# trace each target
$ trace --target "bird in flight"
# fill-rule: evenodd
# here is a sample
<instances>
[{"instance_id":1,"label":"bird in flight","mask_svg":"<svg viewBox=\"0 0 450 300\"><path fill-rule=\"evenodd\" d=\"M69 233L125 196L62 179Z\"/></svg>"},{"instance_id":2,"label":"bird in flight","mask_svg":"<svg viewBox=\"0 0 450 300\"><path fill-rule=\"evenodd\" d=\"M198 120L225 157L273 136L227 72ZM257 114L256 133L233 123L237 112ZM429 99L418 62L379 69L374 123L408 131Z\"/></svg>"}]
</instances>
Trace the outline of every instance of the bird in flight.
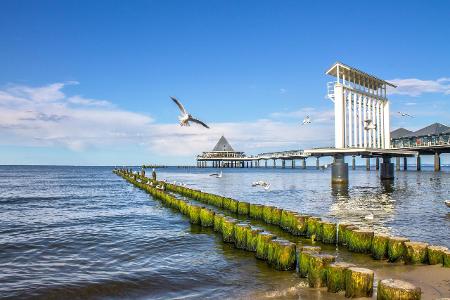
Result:
<instances>
[{"instance_id":1,"label":"bird in flight","mask_svg":"<svg viewBox=\"0 0 450 300\"><path fill-rule=\"evenodd\" d=\"M209 129L209 126L207 125L203 122L195 118L185 110L184 106L181 104L177 98L171 96L170 98L172 99L179 108L181 112L181 116L178 117L178 118L180 122L180 126L190 126L190 123L188 122L193 122L201 125Z\"/></svg>"},{"instance_id":2,"label":"bird in flight","mask_svg":"<svg viewBox=\"0 0 450 300\"><path fill-rule=\"evenodd\" d=\"M365 123L364 130L369 131L367 130L372 130L377 128L376 124L374 124L372 120L368 119L370 120L366 120L364 121Z\"/></svg>"},{"instance_id":3,"label":"bird in flight","mask_svg":"<svg viewBox=\"0 0 450 300\"><path fill-rule=\"evenodd\" d=\"M413 116L407 113L405 113L398 111L400 112L396 112L403 117L409 117L413 118Z\"/></svg>"},{"instance_id":4,"label":"bird in flight","mask_svg":"<svg viewBox=\"0 0 450 300\"><path fill-rule=\"evenodd\" d=\"M311 124L311 120L309 114L307 117L306 115L306 119L305 117L301 125Z\"/></svg>"}]
</instances>

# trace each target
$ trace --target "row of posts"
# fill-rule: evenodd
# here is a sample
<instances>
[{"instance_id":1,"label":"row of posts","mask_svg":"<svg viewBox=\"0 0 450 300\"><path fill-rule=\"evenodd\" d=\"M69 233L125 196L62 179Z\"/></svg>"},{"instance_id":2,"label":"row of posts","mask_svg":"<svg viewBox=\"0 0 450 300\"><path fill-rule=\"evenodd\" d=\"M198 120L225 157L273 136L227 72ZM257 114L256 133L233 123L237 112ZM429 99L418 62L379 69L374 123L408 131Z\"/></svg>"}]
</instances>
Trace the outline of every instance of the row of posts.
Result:
<instances>
[{"instance_id":1,"label":"row of posts","mask_svg":"<svg viewBox=\"0 0 450 300\"><path fill-rule=\"evenodd\" d=\"M217 168L257 168L261 167L261 160L241 161L238 160L234 161L210 161L210 164L208 166L208 161L197 161L197 167L202 168L210 167ZM407 157L396 157L396 169L398 172L401 168L401 159L403 159L403 170L407 170L408 166L407 161ZM434 153L434 171L441 171L440 157L440 153ZM286 169L286 161L290 161L291 163L290 168L296 168L296 160L294 159L287 160L288 159L281 159L281 167ZM421 171L421 157L419 154L416 158L416 170ZM380 169L380 161L379 157L375 157L375 169L378 170ZM352 161L351 165L353 170L357 169L356 168L356 160L355 156L352 156ZM301 168L306 170L306 158L301 158ZM370 170L371 167L370 162L370 158L366 158L366 170ZM316 157L316 169L320 169L319 157ZM272 167L276 169L276 159L272 159ZM269 167L267 158L264 161L264 166L265 168Z\"/></svg>"}]
</instances>

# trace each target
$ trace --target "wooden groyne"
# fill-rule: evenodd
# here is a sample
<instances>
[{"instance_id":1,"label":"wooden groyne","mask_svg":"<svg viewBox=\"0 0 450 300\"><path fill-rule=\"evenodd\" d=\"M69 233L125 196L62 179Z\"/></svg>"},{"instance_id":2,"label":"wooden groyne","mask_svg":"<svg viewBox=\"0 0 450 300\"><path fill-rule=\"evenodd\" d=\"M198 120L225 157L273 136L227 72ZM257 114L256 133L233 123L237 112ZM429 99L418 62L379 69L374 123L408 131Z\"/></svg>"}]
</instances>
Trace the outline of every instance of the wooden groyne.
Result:
<instances>
[{"instance_id":1,"label":"wooden groyne","mask_svg":"<svg viewBox=\"0 0 450 300\"><path fill-rule=\"evenodd\" d=\"M236 219L214 211L210 209L176 197L174 193L226 211L277 226L295 236L304 236L326 244L337 244L347 247L350 251L370 254L375 259L387 259L391 261L403 260L409 263L426 262L432 264L441 264L446 267L450 267L450 253L446 247L433 246L421 245L416 251L417 245L413 244L407 244L408 240L376 234L370 231L362 230L351 224L337 224L325 221L320 218L281 209L276 207L250 203L199 191L184 187L150 179L127 170L115 170L114 172L136 186L149 192L152 196L189 217L191 223L213 228L217 232L221 234L224 242L232 243L239 249L255 252L255 256L268 262L268 264L278 270L293 270L298 269L300 276L307 276L310 287L319 287L326 286L330 292L337 292L344 289L348 297L370 296L373 291L373 272L367 269L357 268L350 264L334 263L335 257L320 253L320 247L298 246L294 243L279 238L273 234L251 226ZM420 299L420 291L419 298L400 298L403 299ZM404 290L400 285L397 289Z\"/></svg>"}]
</instances>

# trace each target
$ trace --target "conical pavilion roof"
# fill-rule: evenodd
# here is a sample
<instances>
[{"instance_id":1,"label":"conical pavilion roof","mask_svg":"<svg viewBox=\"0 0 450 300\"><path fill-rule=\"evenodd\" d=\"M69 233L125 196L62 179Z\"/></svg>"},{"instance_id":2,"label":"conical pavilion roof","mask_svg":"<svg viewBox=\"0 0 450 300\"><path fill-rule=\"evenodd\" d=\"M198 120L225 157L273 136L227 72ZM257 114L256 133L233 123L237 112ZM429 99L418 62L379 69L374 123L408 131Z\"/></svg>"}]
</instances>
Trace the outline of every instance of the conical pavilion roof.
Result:
<instances>
[{"instance_id":1,"label":"conical pavilion roof","mask_svg":"<svg viewBox=\"0 0 450 300\"><path fill-rule=\"evenodd\" d=\"M227 140L224 136L222 136L217 143L213 149L213 151L223 151L234 152L234 150L231 146Z\"/></svg>"}]
</instances>

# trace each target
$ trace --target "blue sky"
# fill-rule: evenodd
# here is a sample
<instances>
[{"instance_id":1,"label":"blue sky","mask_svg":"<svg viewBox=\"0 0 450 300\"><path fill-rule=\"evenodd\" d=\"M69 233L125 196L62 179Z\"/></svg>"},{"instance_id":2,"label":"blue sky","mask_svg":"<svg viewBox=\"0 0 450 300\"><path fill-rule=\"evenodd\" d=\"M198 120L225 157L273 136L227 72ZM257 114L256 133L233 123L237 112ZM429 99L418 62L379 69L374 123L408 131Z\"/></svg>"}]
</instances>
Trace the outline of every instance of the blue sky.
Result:
<instances>
[{"instance_id":1,"label":"blue sky","mask_svg":"<svg viewBox=\"0 0 450 300\"><path fill-rule=\"evenodd\" d=\"M414 119L392 116L392 130L400 126L416 130L435 121L449 125L450 97L450 3L446 1L380 1L374 2L354 1L115 1L0 1L0 114L0 164L90 164L193 163L195 154L213 147L221 134L225 134L234 147L251 154L267 151L333 145L332 103L325 99L327 77L324 71L337 60L399 84L398 91L390 96L392 111L404 111L414 115ZM180 128L177 124L177 109L169 98L175 94L193 114L211 125L211 131L196 127ZM306 115L312 115L313 124L306 128L297 126Z\"/></svg>"}]
</instances>

